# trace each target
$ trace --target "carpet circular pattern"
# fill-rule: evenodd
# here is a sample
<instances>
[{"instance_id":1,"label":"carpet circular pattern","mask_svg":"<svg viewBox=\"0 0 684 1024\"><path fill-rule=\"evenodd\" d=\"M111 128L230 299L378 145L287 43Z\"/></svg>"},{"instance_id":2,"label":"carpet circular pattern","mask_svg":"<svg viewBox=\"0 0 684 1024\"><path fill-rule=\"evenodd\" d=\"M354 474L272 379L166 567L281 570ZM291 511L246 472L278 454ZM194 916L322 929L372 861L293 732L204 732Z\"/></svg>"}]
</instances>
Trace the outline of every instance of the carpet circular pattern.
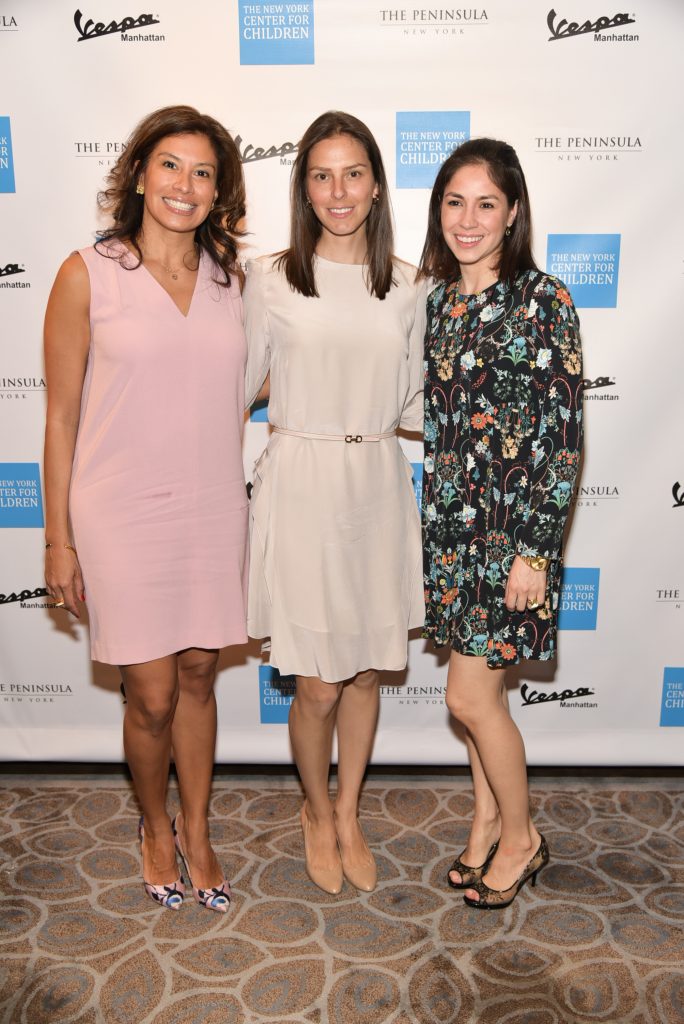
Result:
<instances>
[{"instance_id":1,"label":"carpet circular pattern","mask_svg":"<svg viewBox=\"0 0 684 1024\"><path fill-rule=\"evenodd\" d=\"M49 779L9 776L0 780L0 1024L498 1024L682 1024L684 1014L684 781L539 780L530 787L535 819L551 848L551 862L507 910L490 913L469 909L445 881L448 868L465 843L473 803L469 784L464 779L371 779L362 797L361 818L378 863L378 888L362 895L346 882L339 896L327 895L313 886L304 870L299 788L293 778L217 779L212 802L211 837L233 883L234 900L228 915L213 914L195 905L189 892L180 912L164 911L146 898L139 876L136 803L126 782L117 777ZM174 789L168 800L172 814L179 803Z\"/></svg>"}]
</instances>

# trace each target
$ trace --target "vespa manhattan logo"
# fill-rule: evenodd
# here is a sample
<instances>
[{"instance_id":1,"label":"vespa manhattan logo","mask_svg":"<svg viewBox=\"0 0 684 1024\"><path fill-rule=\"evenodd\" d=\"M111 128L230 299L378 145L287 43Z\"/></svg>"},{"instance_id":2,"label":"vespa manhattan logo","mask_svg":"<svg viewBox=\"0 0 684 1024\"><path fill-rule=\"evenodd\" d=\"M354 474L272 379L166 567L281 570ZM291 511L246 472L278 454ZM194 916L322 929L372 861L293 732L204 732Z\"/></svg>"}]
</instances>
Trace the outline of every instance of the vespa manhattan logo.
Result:
<instances>
[{"instance_id":1,"label":"vespa manhattan logo","mask_svg":"<svg viewBox=\"0 0 684 1024\"><path fill-rule=\"evenodd\" d=\"M585 34L593 34L596 42L603 38L612 39L619 41L632 41L637 40L638 36L627 34L620 34L601 38L600 33L629 24L634 23L636 19L632 17L627 13L617 13L611 17L605 16L598 17L594 22L587 20L581 23L577 22L569 22L564 18L559 19L554 9L550 9L547 18L547 24L551 33L548 41L555 41Z\"/></svg>"},{"instance_id":2,"label":"vespa manhattan logo","mask_svg":"<svg viewBox=\"0 0 684 1024\"><path fill-rule=\"evenodd\" d=\"M560 707L598 707L597 702L575 702L580 698L584 698L594 694L594 690L587 687L579 687L575 690L567 689L557 692L546 693L530 689L527 684L523 683L520 689L522 700L522 706L528 706L556 702L560 702ZM572 700L572 704L567 703Z\"/></svg>"},{"instance_id":3,"label":"vespa manhattan logo","mask_svg":"<svg viewBox=\"0 0 684 1024\"><path fill-rule=\"evenodd\" d=\"M136 17L126 16L119 22L114 20L108 23L94 21L89 19L83 23L83 13L79 10L75 10L74 21L78 34L78 42L99 38L107 35L120 34L123 41L129 40L138 41L161 41L166 37L154 34L127 36L133 29L144 28L159 23L159 19L152 14L142 13Z\"/></svg>"},{"instance_id":4,"label":"vespa manhattan logo","mask_svg":"<svg viewBox=\"0 0 684 1024\"><path fill-rule=\"evenodd\" d=\"M4 267L0 267L0 288L30 288L30 283L26 281L16 280L6 280L9 278L13 278L21 274L25 274L26 270L25 266L15 263L7 263Z\"/></svg>"},{"instance_id":5,"label":"vespa manhattan logo","mask_svg":"<svg viewBox=\"0 0 684 1024\"><path fill-rule=\"evenodd\" d=\"M684 507L684 488L682 488L679 482L675 482L672 488L672 493L674 500L673 508Z\"/></svg>"},{"instance_id":6,"label":"vespa manhattan logo","mask_svg":"<svg viewBox=\"0 0 684 1024\"><path fill-rule=\"evenodd\" d=\"M0 605L15 603L21 603L22 605L26 602L34 598L40 598L49 596L46 588L42 587L38 587L33 590L25 589L19 592L14 592L7 594L0 594ZM42 608L47 606L40 605Z\"/></svg>"},{"instance_id":7,"label":"vespa manhattan logo","mask_svg":"<svg viewBox=\"0 0 684 1024\"><path fill-rule=\"evenodd\" d=\"M292 155L297 152L298 144L286 141L279 146L273 145L266 149L245 143L240 135L236 135L234 139L237 148L240 155L241 162L244 164L279 157L281 164L290 164L294 161Z\"/></svg>"},{"instance_id":8,"label":"vespa manhattan logo","mask_svg":"<svg viewBox=\"0 0 684 1024\"><path fill-rule=\"evenodd\" d=\"M584 400L597 400L610 401L619 400L619 394L609 392L597 394L589 392L602 391L606 388L615 387L616 383L615 377L604 376L600 376L592 380L589 378L583 379L582 383L583 387L583 396Z\"/></svg>"}]
</instances>

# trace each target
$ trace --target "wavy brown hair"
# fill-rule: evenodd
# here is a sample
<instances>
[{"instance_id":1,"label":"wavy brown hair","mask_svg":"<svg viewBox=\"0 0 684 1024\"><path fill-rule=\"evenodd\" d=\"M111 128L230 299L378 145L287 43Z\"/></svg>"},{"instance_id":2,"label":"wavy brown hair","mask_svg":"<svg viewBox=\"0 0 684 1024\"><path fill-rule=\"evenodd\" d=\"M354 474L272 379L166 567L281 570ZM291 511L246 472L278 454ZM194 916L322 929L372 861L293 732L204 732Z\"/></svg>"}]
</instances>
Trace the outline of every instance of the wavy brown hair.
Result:
<instances>
[{"instance_id":1,"label":"wavy brown hair","mask_svg":"<svg viewBox=\"0 0 684 1024\"><path fill-rule=\"evenodd\" d=\"M224 279L216 283L230 286L230 273L236 273L242 280L242 272L238 263L238 240L244 233L240 226L246 207L244 178L238 149L228 131L215 119L189 106L180 105L161 108L143 118L130 136L121 155L105 180L107 188L98 194L98 205L113 218L113 225L99 235L96 247L101 255L107 256L106 243L111 240L127 241L140 261L132 269L136 269L142 262L140 243L144 206L143 197L136 193L136 185L157 144L166 136L194 134L205 136L211 145L217 161L216 201L208 216L195 230L195 244L200 250L204 250L223 273Z\"/></svg>"},{"instance_id":2,"label":"wavy brown hair","mask_svg":"<svg viewBox=\"0 0 684 1024\"><path fill-rule=\"evenodd\" d=\"M510 284L521 271L538 269L532 255L531 242L532 230L530 200L523 172L516 151L507 143L487 137L466 141L450 155L437 174L430 199L427 232L419 268L419 276L430 277L443 282L456 280L460 275L460 264L446 243L441 226L441 207L445 191L453 175L464 166L481 164L485 166L491 179L506 197L511 208L517 200L518 210L509 235L504 236L500 260L497 270L500 279Z\"/></svg>"},{"instance_id":3,"label":"wavy brown hair","mask_svg":"<svg viewBox=\"0 0 684 1024\"><path fill-rule=\"evenodd\" d=\"M357 140L366 151L378 191L378 201L373 203L366 222L367 254L367 283L370 294L382 300L393 285L393 230L391 206L386 176L379 148L375 139L367 126L353 115L339 111L328 111L317 118L307 129L298 145L298 154L293 165L291 180L291 212L290 245L280 256L278 264L283 270L292 289L308 297L318 297L313 262L316 245L323 229L307 199L306 178L310 151L317 143L343 134Z\"/></svg>"}]
</instances>

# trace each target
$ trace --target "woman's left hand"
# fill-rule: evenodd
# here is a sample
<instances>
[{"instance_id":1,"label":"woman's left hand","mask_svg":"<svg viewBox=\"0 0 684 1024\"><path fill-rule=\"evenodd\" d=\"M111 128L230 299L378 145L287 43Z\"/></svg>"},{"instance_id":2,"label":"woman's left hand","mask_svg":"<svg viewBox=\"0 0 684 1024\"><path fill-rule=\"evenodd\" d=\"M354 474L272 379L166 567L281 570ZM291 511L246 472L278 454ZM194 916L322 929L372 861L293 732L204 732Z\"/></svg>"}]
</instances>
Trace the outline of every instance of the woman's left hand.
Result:
<instances>
[{"instance_id":1,"label":"woman's left hand","mask_svg":"<svg viewBox=\"0 0 684 1024\"><path fill-rule=\"evenodd\" d=\"M516 610L522 612L528 609L532 610L543 605L546 598L546 585L547 575L546 571L533 569L524 562L520 556L516 555L513 561L509 575L504 596L504 602L507 609L512 612Z\"/></svg>"}]
</instances>

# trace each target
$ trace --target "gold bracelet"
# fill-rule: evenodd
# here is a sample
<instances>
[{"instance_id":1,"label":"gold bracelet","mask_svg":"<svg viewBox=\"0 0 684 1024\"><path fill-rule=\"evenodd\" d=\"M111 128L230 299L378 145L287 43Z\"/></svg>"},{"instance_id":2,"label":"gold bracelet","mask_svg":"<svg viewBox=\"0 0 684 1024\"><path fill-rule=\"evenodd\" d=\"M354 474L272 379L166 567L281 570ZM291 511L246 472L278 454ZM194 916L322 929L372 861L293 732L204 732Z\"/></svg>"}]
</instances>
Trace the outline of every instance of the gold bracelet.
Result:
<instances>
[{"instance_id":1,"label":"gold bracelet","mask_svg":"<svg viewBox=\"0 0 684 1024\"><path fill-rule=\"evenodd\" d=\"M537 571L547 571L550 563L550 559L540 556L534 556L520 555L520 557L528 566Z\"/></svg>"},{"instance_id":2,"label":"gold bracelet","mask_svg":"<svg viewBox=\"0 0 684 1024\"><path fill-rule=\"evenodd\" d=\"M73 545L69 544L64 544L63 546L64 548L72 551L76 556L77 554L76 548ZM47 542L45 544L45 550L50 549L54 547L53 543Z\"/></svg>"}]
</instances>

